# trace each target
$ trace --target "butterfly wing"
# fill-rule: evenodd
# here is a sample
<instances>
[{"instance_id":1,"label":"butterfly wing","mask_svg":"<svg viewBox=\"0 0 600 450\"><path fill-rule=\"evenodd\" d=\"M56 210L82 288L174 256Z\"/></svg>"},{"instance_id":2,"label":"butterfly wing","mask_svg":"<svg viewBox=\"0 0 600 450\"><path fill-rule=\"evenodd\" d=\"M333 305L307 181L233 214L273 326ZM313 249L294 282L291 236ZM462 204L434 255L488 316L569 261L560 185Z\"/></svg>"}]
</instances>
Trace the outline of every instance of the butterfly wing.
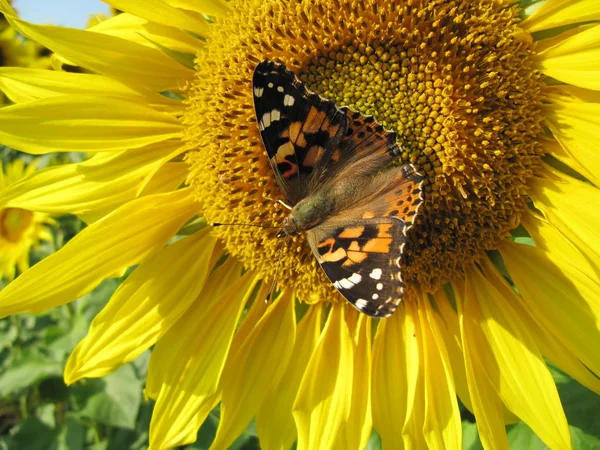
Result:
<instances>
[{"instance_id":1,"label":"butterfly wing","mask_svg":"<svg viewBox=\"0 0 600 450\"><path fill-rule=\"evenodd\" d=\"M267 60L258 64L253 75L253 91L255 111L261 137L277 180L288 201L293 205L306 196L310 188L311 180L320 178L318 171L325 167L320 161L329 159L347 130L347 116L331 102L308 90L300 80L282 64Z\"/></svg>"},{"instance_id":2,"label":"butterfly wing","mask_svg":"<svg viewBox=\"0 0 600 450\"><path fill-rule=\"evenodd\" d=\"M333 180L350 176L355 177L365 177L373 175L382 170L390 168L392 164L401 154L401 149L397 143L397 137L395 132L389 131L375 121L373 116L369 116L353 111L346 107L339 108L346 116L348 124L346 133L329 158L321 160L318 172L321 178L313 181L315 186L324 184Z\"/></svg>"},{"instance_id":3,"label":"butterfly wing","mask_svg":"<svg viewBox=\"0 0 600 450\"><path fill-rule=\"evenodd\" d=\"M403 255L407 232L412 226L423 200L422 176L415 171L411 164L402 167L391 169L377 176L368 187L369 191L366 196L352 207L324 220L321 224L307 231L307 238L319 264L339 292L360 311L370 316L381 318L390 316L396 309L402 299L404 288L401 272Z\"/></svg>"}]
</instances>

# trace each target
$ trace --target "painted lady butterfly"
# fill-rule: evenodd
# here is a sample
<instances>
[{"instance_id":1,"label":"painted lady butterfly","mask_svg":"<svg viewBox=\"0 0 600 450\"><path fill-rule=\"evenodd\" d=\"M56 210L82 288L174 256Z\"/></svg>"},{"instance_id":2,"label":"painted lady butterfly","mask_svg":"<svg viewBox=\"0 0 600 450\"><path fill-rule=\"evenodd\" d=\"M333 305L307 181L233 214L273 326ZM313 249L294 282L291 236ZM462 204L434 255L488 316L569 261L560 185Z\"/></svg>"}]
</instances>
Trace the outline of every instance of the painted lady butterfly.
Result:
<instances>
[{"instance_id":1,"label":"painted lady butterfly","mask_svg":"<svg viewBox=\"0 0 600 450\"><path fill-rule=\"evenodd\" d=\"M404 288L401 273L402 261L407 232L412 226L423 200L422 177L411 164L396 168L391 164L400 154L395 133L387 131L371 117L342 108L312 92L284 65L267 60L258 64L253 74L253 90L255 111L260 133L278 184L292 208L278 236L291 236L304 232L317 261L339 292L360 311L372 317L388 317L395 311L401 300Z\"/></svg>"}]
</instances>

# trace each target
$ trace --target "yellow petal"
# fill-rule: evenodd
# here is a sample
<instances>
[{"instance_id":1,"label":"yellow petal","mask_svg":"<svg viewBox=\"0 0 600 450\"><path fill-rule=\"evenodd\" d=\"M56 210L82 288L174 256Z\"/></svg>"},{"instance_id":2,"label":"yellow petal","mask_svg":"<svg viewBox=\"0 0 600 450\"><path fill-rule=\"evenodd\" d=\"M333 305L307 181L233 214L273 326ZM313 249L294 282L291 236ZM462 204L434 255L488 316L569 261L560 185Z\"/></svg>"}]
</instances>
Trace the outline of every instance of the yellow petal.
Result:
<instances>
[{"instance_id":1,"label":"yellow petal","mask_svg":"<svg viewBox=\"0 0 600 450\"><path fill-rule=\"evenodd\" d=\"M187 220L197 212L198 205L194 202L190 189L185 189L172 193L146 197L129 202L107 217L83 230L60 250L44 259L21 275L0 292L0 313L2 317L20 312L40 312L73 300L89 292L103 280L120 270L141 262L165 245L168 241Z\"/></svg>"},{"instance_id":2,"label":"yellow petal","mask_svg":"<svg viewBox=\"0 0 600 450\"><path fill-rule=\"evenodd\" d=\"M172 7L167 2L160 0L106 0L107 3L116 8L156 23L166 25L178 29L190 31L201 36L207 36L210 31L208 21L188 13L184 10Z\"/></svg>"},{"instance_id":3,"label":"yellow petal","mask_svg":"<svg viewBox=\"0 0 600 450\"><path fill-rule=\"evenodd\" d=\"M219 387L222 393L220 421L215 438L212 444L212 448L228 448L246 428L260 406L268 391L281 380L291 356L295 338L296 325L293 292L288 290L272 303L232 358L228 356ZM261 308L265 308L262 299L257 299Z\"/></svg>"},{"instance_id":4,"label":"yellow petal","mask_svg":"<svg viewBox=\"0 0 600 450\"><path fill-rule=\"evenodd\" d=\"M9 0L0 0L0 12L8 16L12 16L16 17L17 15L16 11L13 9L11 5Z\"/></svg>"},{"instance_id":5,"label":"yellow petal","mask_svg":"<svg viewBox=\"0 0 600 450\"><path fill-rule=\"evenodd\" d=\"M535 338L527 327L527 322L519 313L527 314L518 304L518 299L512 294L504 295L475 268L468 275L468 280L472 285L474 295L472 309L480 323L481 328L492 353L493 360L484 369L507 407L528 424L537 435L551 448L570 448L570 436L568 426L554 381L535 342Z\"/></svg>"},{"instance_id":6,"label":"yellow petal","mask_svg":"<svg viewBox=\"0 0 600 450\"><path fill-rule=\"evenodd\" d=\"M551 77L569 84L587 89L600 90L600 26L596 26L571 36L554 46L546 49L535 56L540 71Z\"/></svg>"},{"instance_id":7,"label":"yellow petal","mask_svg":"<svg viewBox=\"0 0 600 450\"><path fill-rule=\"evenodd\" d=\"M322 306L318 304L310 307L308 311L298 325L292 358L289 363L285 373L277 386L267 396L256 416L256 426L261 448L265 450L289 450L296 438L297 434L296 427L292 413L292 407L301 381L320 334L322 318Z\"/></svg>"},{"instance_id":8,"label":"yellow petal","mask_svg":"<svg viewBox=\"0 0 600 450\"><path fill-rule=\"evenodd\" d=\"M584 256L591 269L600 273L600 251L597 238L600 227L600 218L598 214L600 210L600 189L556 172L557 179L538 179L532 184L529 195L533 200L535 206L565 239L554 238L555 234L540 222L542 235L538 235L536 242L537 246L547 251L556 252L559 245L563 250L562 259L572 261L580 255ZM564 246L577 250L579 254L573 254Z\"/></svg>"},{"instance_id":9,"label":"yellow petal","mask_svg":"<svg viewBox=\"0 0 600 450\"><path fill-rule=\"evenodd\" d=\"M148 90L138 89L134 90L114 80L104 76L92 74L74 73L16 67L0 67L0 88L14 103L18 103L62 95L81 95L104 96L120 98L125 100L141 102L153 106L157 106L161 109L167 109L171 112L180 112L182 108L181 102Z\"/></svg>"},{"instance_id":10,"label":"yellow petal","mask_svg":"<svg viewBox=\"0 0 600 450\"><path fill-rule=\"evenodd\" d=\"M600 157L596 149L597 144L600 140L600 96L587 96L583 90L576 88L563 86L549 91L548 98L551 102L547 107L547 123L554 136L566 151L578 164L586 167L589 174L593 175L592 181L598 182L600 178Z\"/></svg>"},{"instance_id":11,"label":"yellow petal","mask_svg":"<svg viewBox=\"0 0 600 450\"><path fill-rule=\"evenodd\" d=\"M524 20L520 25L530 32L545 30L562 26L600 19L600 3L595 0L552 0L543 2L540 8L533 14Z\"/></svg>"},{"instance_id":12,"label":"yellow petal","mask_svg":"<svg viewBox=\"0 0 600 450\"><path fill-rule=\"evenodd\" d=\"M595 176L593 172L589 171L590 167L583 165L576 159L555 139L543 140L543 145L546 152L566 165L578 172L589 180L594 180Z\"/></svg>"},{"instance_id":13,"label":"yellow petal","mask_svg":"<svg viewBox=\"0 0 600 450\"><path fill-rule=\"evenodd\" d=\"M178 241L141 264L119 287L103 310L92 321L88 334L77 346L68 360L65 372L65 379L68 385L84 377L100 377L106 375L122 365L133 360L157 341L189 307L199 294L211 268L209 264L215 243L207 228L190 237Z\"/></svg>"},{"instance_id":14,"label":"yellow petal","mask_svg":"<svg viewBox=\"0 0 600 450\"><path fill-rule=\"evenodd\" d=\"M210 15L219 17L224 16L231 12L229 5L225 2L221 0L204 0L201 2L191 2L188 0L165 0L166 3L179 8L196 12L196 13Z\"/></svg>"},{"instance_id":15,"label":"yellow petal","mask_svg":"<svg viewBox=\"0 0 600 450\"><path fill-rule=\"evenodd\" d=\"M449 361L450 361L457 394L463 404L472 412L472 404L468 388L463 356L462 345L459 322L457 313L452 307L443 289L439 289L434 296L436 308L440 311L442 322L438 324L437 329L445 343Z\"/></svg>"},{"instance_id":16,"label":"yellow petal","mask_svg":"<svg viewBox=\"0 0 600 450\"><path fill-rule=\"evenodd\" d=\"M462 427L451 366L444 338L441 329L444 325L440 316L433 308L426 295L418 305L419 309L423 365L424 398L425 402L423 432L429 449L443 449L460 448L462 440Z\"/></svg>"},{"instance_id":17,"label":"yellow petal","mask_svg":"<svg viewBox=\"0 0 600 450\"><path fill-rule=\"evenodd\" d=\"M490 347L481 328L481 313L477 305L477 302L470 283L468 282L462 286L456 283L454 290L456 296L467 380L471 396L473 411L475 415L477 427L482 444L485 449L509 449L503 418L503 404L491 381L488 377L488 371L495 366L492 356Z\"/></svg>"},{"instance_id":18,"label":"yellow petal","mask_svg":"<svg viewBox=\"0 0 600 450\"><path fill-rule=\"evenodd\" d=\"M155 173L150 173L148 177L142 181L136 194L138 196L154 195L173 191L178 189L184 183L186 178L189 174L189 165L184 162L167 162L158 168ZM95 222L111 212L119 206L124 201L129 201L129 199L123 199L123 195L118 197L113 198L111 202L106 202L87 212L79 213L78 216L85 222L89 224ZM170 158L181 152L181 147L178 147L173 154L169 155L166 159ZM169 141L176 145L181 143L178 141Z\"/></svg>"},{"instance_id":19,"label":"yellow petal","mask_svg":"<svg viewBox=\"0 0 600 450\"><path fill-rule=\"evenodd\" d=\"M143 45L155 48L157 43L173 51L195 54L205 43L186 31L152 22L132 14L122 13L87 29L91 31L99 32L131 41Z\"/></svg>"},{"instance_id":20,"label":"yellow petal","mask_svg":"<svg viewBox=\"0 0 600 450\"><path fill-rule=\"evenodd\" d=\"M139 186L142 190L136 193L138 197L165 193L177 190L178 187L182 185L189 171L189 166L185 163L181 162L179 163L167 163L158 168L158 170L147 179L146 183ZM98 205L95 209L77 215L88 225L98 220L112 212L124 202L129 201L129 199L124 199L122 197L113 198L111 202L107 202L102 205Z\"/></svg>"},{"instance_id":21,"label":"yellow petal","mask_svg":"<svg viewBox=\"0 0 600 450\"><path fill-rule=\"evenodd\" d=\"M155 172L142 189L140 195L151 195L155 193L161 193L175 190L184 183L189 173L189 164L185 162L182 161L178 162L168 162L163 165Z\"/></svg>"},{"instance_id":22,"label":"yellow petal","mask_svg":"<svg viewBox=\"0 0 600 450\"><path fill-rule=\"evenodd\" d=\"M372 364L371 353L371 323L372 319L352 308L346 308L345 318L348 328L353 339L354 352L353 377L350 415L342 427L334 445L334 449L349 450L363 450L366 446L372 431L371 392L371 368Z\"/></svg>"},{"instance_id":23,"label":"yellow petal","mask_svg":"<svg viewBox=\"0 0 600 450\"><path fill-rule=\"evenodd\" d=\"M113 208L135 198L148 180L161 165L177 153L181 144L177 141L169 141L164 143L156 144L145 148L143 152L131 151L96 154L90 159L81 163L50 167L38 171L29 177L12 184L0 193L0 208L20 208L38 212L82 214L109 207Z\"/></svg>"},{"instance_id":24,"label":"yellow petal","mask_svg":"<svg viewBox=\"0 0 600 450\"><path fill-rule=\"evenodd\" d=\"M381 437L384 448L396 449L405 447L402 432L404 425L408 418L415 399L420 367L419 347L416 335L416 323L406 304L398 308L393 317L380 321L374 341L373 352L373 370L372 393L373 423Z\"/></svg>"},{"instance_id":25,"label":"yellow petal","mask_svg":"<svg viewBox=\"0 0 600 450\"><path fill-rule=\"evenodd\" d=\"M227 288L216 290L212 287L214 273L204 291L185 314L157 344L151 356L148 382L159 388L150 428L150 449L162 449L190 443L195 441L198 429L218 401L217 388L235 330L245 304L252 295L254 286L259 281L252 272L247 272L240 278L237 271L238 280L232 283L227 275L222 278L229 282ZM240 269L240 265L234 264L234 268ZM158 368L157 374L152 373ZM226 271L230 271L231 265Z\"/></svg>"},{"instance_id":26,"label":"yellow petal","mask_svg":"<svg viewBox=\"0 0 600 450\"><path fill-rule=\"evenodd\" d=\"M518 315L523 322L526 330L529 330L542 354L558 367L580 383L594 391L600 393L600 380L591 373L568 348L560 338L556 336L553 330L549 329L542 323L536 322L528 307L528 304L522 301L495 268L487 258L482 265L487 280L501 293L504 298L510 299L512 305Z\"/></svg>"},{"instance_id":27,"label":"yellow petal","mask_svg":"<svg viewBox=\"0 0 600 450\"><path fill-rule=\"evenodd\" d=\"M193 77L193 72L158 50L119 38L99 33L63 27L36 25L11 17L7 17L12 26L22 34L66 58L74 64L118 80L128 85L142 86L157 92L176 90Z\"/></svg>"},{"instance_id":28,"label":"yellow petal","mask_svg":"<svg viewBox=\"0 0 600 450\"><path fill-rule=\"evenodd\" d=\"M442 321L439 321L437 329L445 343L452 369L455 386L458 396L463 404L469 411L473 412L473 408L468 385L462 346L462 341L459 321L457 313L452 307L442 288L435 293L436 307L440 313ZM520 422L520 419L505 407L503 407L504 424L512 424Z\"/></svg>"},{"instance_id":29,"label":"yellow petal","mask_svg":"<svg viewBox=\"0 0 600 450\"><path fill-rule=\"evenodd\" d=\"M536 53L540 53L560 43L566 39L570 37L580 33L595 26L596 24L593 23L589 24L581 25L575 28L567 29L568 30L555 35L551 33L548 37L544 36L540 40L536 40L535 47ZM549 85L544 87L547 89L552 88L557 85Z\"/></svg>"},{"instance_id":30,"label":"yellow petal","mask_svg":"<svg viewBox=\"0 0 600 450\"><path fill-rule=\"evenodd\" d=\"M537 321L555 333L575 355L591 370L596 374L600 374L600 354L597 350L597 346L600 341L600 287L597 274L588 270L584 257L574 260L562 260L559 254L524 245L506 242L499 249L511 276L528 307Z\"/></svg>"},{"instance_id":31,"label":"yellow petal","mask_svg":"<svg viewBox=\"0 0 600 450\"><path fill-rule=\"evenodd\" d=\"M318 448L324 450L333 449L336 437L349 415L351 407L353 354L352 339L344 318L344 310L346 306L341 304L333 304L327 322L308 365L301 383L293 408L293 412L298 432L298 443L297 448L301 450Z\"/></svg>"},{"instance_id":32,"label":"yellow petal","mask_svg":"<svg viewBox=\"0 0 600 450\"><path fill-rule=\"evenodd\" d=\"M157 111L138 102L106 97L68 96L57 96L9 106L0 109L0 120L2 124L0 131L0 143L16 149L35 154L42 154L57 151L109 151L133 149L179 137L181 136L181 125L172 115Z\"/></svg>"},{"instance_id":33,"label":"yellow petal","mask_svg":"<svg viewBox=\"0 0 600 450\"><path fill-rule=\"evenodd\" d=\"M428 443L424 434L425 429L424 426L426 419L426 404L424 370L424 362L425 358L423 353L424 349L422 334L423 332L419 318L419 307L416 301L407 301L407 312L410 313L414 327L414 333L418 346L418 364L416 381L415 386L415 394L412 403L408 405L407 417L402 428L402 435L404 448L410 448L416 450L428 450Z\"/></svg>"},{"instance_id":34,"label":"yellow petal","mask_svg":"<svg viewBox=\"0 0 600 450\"><path fill-rule=\"evenodd\" d=\"M156 399L166 382L167 378L172 376L170 372L170 366L176 364L176 353L172 352L171 346L181 347L182 352L184 344L179 341L187 339L180 332L180 326L171 328L158 342L153 351L150 359L147 379L144 391L149 398ZM209 275L209 282L205 284L203 290L193 304L192 308L207 308L227 290L234 284L239 282L243 272L243 265L233 258L229 258ZM191 319L181 318L178 323L186 328L190 327ZM221 245L217 244L210 265L212 266L218 261L214 259ZM191 331L184 331L190 334Z\"/></svg>"}]
</instances>

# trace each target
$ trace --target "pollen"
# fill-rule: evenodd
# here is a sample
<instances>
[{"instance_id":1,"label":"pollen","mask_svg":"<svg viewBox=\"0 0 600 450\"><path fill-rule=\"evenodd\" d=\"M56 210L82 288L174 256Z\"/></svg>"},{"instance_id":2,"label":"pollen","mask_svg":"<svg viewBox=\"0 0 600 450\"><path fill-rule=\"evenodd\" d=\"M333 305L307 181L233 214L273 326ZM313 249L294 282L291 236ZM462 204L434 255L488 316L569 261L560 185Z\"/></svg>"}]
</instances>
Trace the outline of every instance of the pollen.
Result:
<instances>
[{"instance_id":1,"label":"pollen","mask_svg":"<svg viewBox=\"0 0 600 450\"><path fill-rule=\"evenodd\" d=\"M531 37L519 28L518 8L500 0L457 2L446 0L402 0L394 1L318 0L313 2L233 0L232 14L219 23L196 62L196 79L188 88L188 106L185 117L190 173L189 182L194 188L207 221L271 227L281 225L288 211L274 200L286 200L277 185L260 138L254 113L251 80L255 65L265 59L279 61L298 74L310 89L340 105L372 116L387 129L395 131L402 150L397 164L412 162L425 178L425 199L405 246L401 272L409 293L413 286L431 292L458 276L499 243L516 227L526 206L527 183L540 169L542 150L541 76L533 69ZM230 253L271 280L279 267L278 285L294 287L300 300L338 299L330 281L321 272L303 234L285 241L275 237L277 230L240 225L214 229Z\"/></svg>"}]
</instances>

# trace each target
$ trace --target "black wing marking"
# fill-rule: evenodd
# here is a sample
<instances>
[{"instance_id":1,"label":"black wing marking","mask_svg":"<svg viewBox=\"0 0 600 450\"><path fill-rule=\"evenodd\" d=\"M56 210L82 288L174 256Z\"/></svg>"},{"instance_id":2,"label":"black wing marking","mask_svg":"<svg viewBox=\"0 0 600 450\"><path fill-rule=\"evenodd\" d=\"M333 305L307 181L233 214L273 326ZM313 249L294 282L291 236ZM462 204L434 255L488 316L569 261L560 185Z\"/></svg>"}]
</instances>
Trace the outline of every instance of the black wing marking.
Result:
<instances>
[{"instance_id":1,"label":"black wing marking","mask_svg":"<svg viewBox=\"0 0 600 450\"><path fill-rule=\"evenodd\" d=\"M300 80L282 64L266 60L258 64L253 74L253 91L255 111L261 137L277 180L287 199L293 205L309 194L309 186L313 186L311 179L321 177L315 168L324 166L320 161L330 159L332 153L346 132L347 126L347 117L333 103L308 90Z\"/></svg>"}]
</instances>

